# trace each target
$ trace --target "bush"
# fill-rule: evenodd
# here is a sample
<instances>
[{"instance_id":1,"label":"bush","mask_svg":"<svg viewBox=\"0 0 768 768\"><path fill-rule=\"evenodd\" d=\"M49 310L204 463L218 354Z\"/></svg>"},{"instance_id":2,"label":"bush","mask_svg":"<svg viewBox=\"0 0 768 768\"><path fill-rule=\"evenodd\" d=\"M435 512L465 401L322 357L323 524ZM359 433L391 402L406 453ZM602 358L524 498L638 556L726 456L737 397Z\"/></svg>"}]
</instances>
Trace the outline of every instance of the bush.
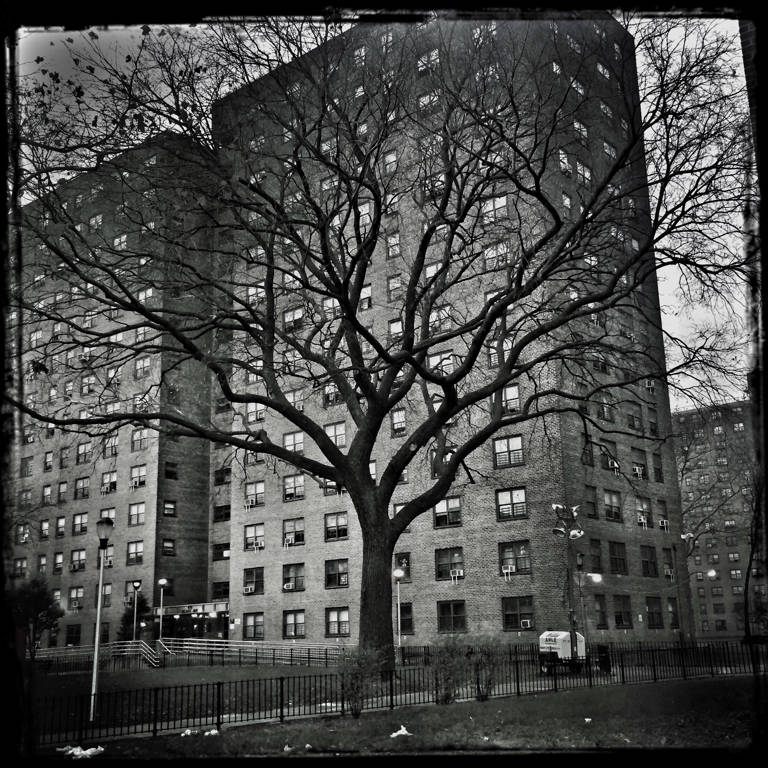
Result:
<instances>
[{"instance_id":1,"label":"bush","mask_svg":"<svg viewBox=\"0 0 768 768\"><path fill-rule=\"evenodd\" d=\"M380 652L370 649L358 649L344 650L339 658L337 667L338 673L341 677L342 689L342 694L348 708L353 717L358 718L362 711L365 699L378 696L381 688L382 658Z\"/></svg>"},{"instance_id":2,"label":"bush","mask_svg":"<svg viewBox=\"0 0 768 768\"><path fill-rule=\"evenodd\" d=\"M470 657L470 649L462 636L461 641L455 636L451 635L441 639L432 649L432 655L434 666L435 694L436 704L448 704L454 702L461 689L467 682L471 670Z\"/></svg>"}]
</instances>

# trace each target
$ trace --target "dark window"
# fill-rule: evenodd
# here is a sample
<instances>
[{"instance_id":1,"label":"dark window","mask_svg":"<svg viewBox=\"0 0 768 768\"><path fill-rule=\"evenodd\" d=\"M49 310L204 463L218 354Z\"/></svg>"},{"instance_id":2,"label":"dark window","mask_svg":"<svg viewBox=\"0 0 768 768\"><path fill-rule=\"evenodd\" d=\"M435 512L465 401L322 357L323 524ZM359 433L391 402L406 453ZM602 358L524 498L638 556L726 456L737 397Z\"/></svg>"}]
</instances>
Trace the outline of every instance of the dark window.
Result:
<instances>
[{"instance_id":1,"label":"dark window","mask_svg":"<svg viewBox=\"0 0 768 768\"><path fill-rule=\"evenodd\" d=\"M463 632L467 630L466 621L465 603L462 599L461 601L438 601L437 606L438 632Z\"/></svg>"},{"instance_id":2,"label":"dark window","mask_svg":"<svg viewBox=\"0 0 768 768\"><path fill-rule=\"evenodd\" d=\"M534 621L533 600L533 596L523 596L519 597L510 597L502 598L503 630L523 630L534 629L535 626Z\"/></svg>"},{"instance_id":3,"label":"dark window","mask_svg":"<svg viewBox=\"0 0 768 768\"><path fill-rule=\"evenodd\" d=\"M655 547L651 546L640 546L640 552L642 571L642 576L654 577L658 577L658 567Z\"/></svg>"},{"instance_id":4,"label":"dark window","mask_svg":"<svg viewBox=\"0 0 768 768\"><path fill-rule=\"evenodd\" d=\"M325 561L325 588L347 587L349 582L348 563L348 559L339 559L337 560L329 560Z\"/></svg>"},{"instance_id":5,"label":"dark window","mask_svg":"<svg viewBox=\"0 0 768 768\"><path fill-rule=\"evenodd\" d=\"M176 462L165 461L165 478L174 480L178 479L178 466Z\"/></svg>"},{"instance_id":6,"label":"dark window","mask_svg":"<svg viewBox=\"0 0 768 768\"><path fill-rule=\"evenodd\" d=\"M340 512L336 513L330 513L325 515L325 541L332 541L342 539L346 539L348 535L347 516L347 512Z\"/></svg>"},{"instance_id":7,"label":"dark window","mask_svg":"<svg viewBox=\"0 0 768 768\"><path fill-rule=\"evenodd\" d=\"M400 603L400 632L402 635L409 634L414 634L414 625L412 603Z\"/></svg>"},{"instance_id":8,"label":"dark window","mask_svg":"<svg viewBox=\"0 0 768 768\"><path fill-rule=\"evenodd\" d=\"M433 508L434 524L434 528L459 526L462 522L461 515L461 497L451 497L441 501Z\"/></svg>"},{"instance_id":9,"label":"dark window","mask_svg":"<svg viewBox=\"0 0 768 768\"><path fill-rule=\"evenodd\" d=\"M230 520L231 510L231 506L227 504L225 505L218 505L214 506L213 513L213 521L216 522L226 521Z\"/></svg>"},{"instance_id":10,"label":"dark window","mask_svg":"<svg viewBox=\"0 0 768 768\"><path fill-rule=\"evenodd\" d=\"M617 629L621 629L632 628L631 600L629 595L613 595L615 625Z\"/></svg>"},{"instance_id":11,"label":"dark window","mask_svg":"<svg viewBox=\"0 0 768 768\"><path fill-rule=\"evenodd\" d=\"M229 467L219 469L215 470L214 475L214 485L220 485L227 484L231 482L231 468Z\"/></svg>"},{"instance_id":12,"label":"dark window","mask_svg":"<svg viewBox=\"0 0 768 768\"><path fill-rule=\"evenodd\" d=\"M455 547L453 548L441 549L435 550L435 567L436 579L440 580L445 579L456 579L464 577L463 547Z\"/></svg>"},{"instance_id":13,"label":"dark window","mask_svg":"<svg viewBox=\"0 0 768 768\"><path fill-rule=\"evenodd\" d=\"M618 542L609 542L610 571L614 574L628 575L628 569L626 555L626 547L624 543Z\"/></svg>"},{"instance_id":14,"label":"dark window","mask_svg":"<svg viewBox=\"0 0 768 768\"><path fill-rule=\"evenodd\" d=\"M213 560L216 561L222 560L229 559L230 555L230 545L229 542L213 544Z\"/></svg>"},{"instance_id":15,"label":"dark window","mask_svg":"<svg viewBox=\"0 0 768 768\"><path fill-rule=\"evenodd\" d=\"M662 629L664 625L663 622L662 603L660 597L646 597L646 606L648 626L649 628L658 629Z\"/></svg>"},{"instance_id":16,"label":"dark window","mask_svg":"<svg viewBox=\"0 0 768 768\"><path fill-rule=\"evenodd\" d=\"M221 582L213 582L212 587L212 599L215 600L228 599L230 592L230 585L229 581L223 581Z\"/></svg>"}]
</instances>

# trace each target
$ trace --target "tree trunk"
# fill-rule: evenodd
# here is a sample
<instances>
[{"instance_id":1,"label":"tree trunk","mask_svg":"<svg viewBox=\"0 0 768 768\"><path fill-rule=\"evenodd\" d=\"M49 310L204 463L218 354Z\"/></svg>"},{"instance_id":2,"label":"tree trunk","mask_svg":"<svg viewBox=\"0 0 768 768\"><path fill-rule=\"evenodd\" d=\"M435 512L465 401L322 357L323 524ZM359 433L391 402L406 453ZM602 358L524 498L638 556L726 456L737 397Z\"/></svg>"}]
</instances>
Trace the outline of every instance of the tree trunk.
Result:
<instances>
[{"instance_id":1,"label":"tree trunk","mask_svg":"<svg viewBox=\"0 0 768 768\"><path fill-rule=\"evenodd\" d=\"M392 668L394 664L392 580L392 562L393 550L388 542L388 538L381 530L368 531L363 526L363 564L361 586L359 633L359 645L361 649L378 651L381 655L382 664L386 668Z\"/></svg>"}]
</instances>

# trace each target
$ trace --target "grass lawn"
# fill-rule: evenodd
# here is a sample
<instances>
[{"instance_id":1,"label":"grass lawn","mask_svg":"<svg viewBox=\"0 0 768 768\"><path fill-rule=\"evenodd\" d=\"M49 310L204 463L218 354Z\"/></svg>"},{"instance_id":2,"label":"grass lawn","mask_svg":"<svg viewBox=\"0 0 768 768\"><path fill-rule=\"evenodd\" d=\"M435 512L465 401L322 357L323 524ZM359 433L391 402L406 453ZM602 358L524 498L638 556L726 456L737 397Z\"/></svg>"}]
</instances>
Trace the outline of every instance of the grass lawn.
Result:
<instances>
[{"instance_id":1,"label":"grass lawn","mask_svg":"<svg viewBox=\"0 0 768 768\"><path fill-rule=\"evenodd\" d=\"M751 747L756 724L752 677L744 676L584 689L460 703L411 707L392 711L363 713L359 719L334 716L255 725L225 726L219 734L205 735L207 728L183 738L180 734L101 741L104 751L94 758L138 759L332 755L351 756L465 751L486 753L510 751L650 749L718 749L745 750ZM40 751L41 756L63 755L51 747ZM391 737L402 725L411 734ZM70 746L93 747L94 743Z\"/></svg>"}]
</instances>

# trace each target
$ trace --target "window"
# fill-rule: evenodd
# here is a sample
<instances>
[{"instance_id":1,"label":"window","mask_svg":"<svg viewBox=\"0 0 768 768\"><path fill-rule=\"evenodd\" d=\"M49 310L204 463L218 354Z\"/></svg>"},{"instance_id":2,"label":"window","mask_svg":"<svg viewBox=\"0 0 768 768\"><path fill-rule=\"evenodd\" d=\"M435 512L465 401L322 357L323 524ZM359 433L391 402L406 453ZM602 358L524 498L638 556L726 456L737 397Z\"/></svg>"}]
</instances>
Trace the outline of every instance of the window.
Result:
<instances>
[{"instance_id":1,"label":"window","mask_svg":"<svg viewBox=\"0 0 768 768\"><path fill-rule=\"evenodd\" d=\"M299 546L305 544L304 522L304 518L296 518L283 521L283 542L284 546Z\"/></svg>"},{"instance_id":2,"label":"window","mask_svg":"<svg viewBox=\"0 0 768 768\"><path fill-rule=\"evenodd\" d=\"M42 506L48 506L53 504L52 495L52 486L48 485L44 485L42 493Z\"/></svg>"},{"instance_id":3,"label":"window","mask_svg":"<svg viewBox=\"0 0 768 768\"><path fill-rule=\"evenodd\" d=\"M392 436L399 436L405 434L406 430L405 408L396 408L391 411L391 432Z\"/></svg>"},{"instance_id":4,"label":"window","mask_svg":"<svg viewBox=\"0 0 768 768\"><path fill-rule=\"evenodd\" d=\"M347 587L349 583L349 571L347 559L340 559L336 560L325 560L325 588L330 588Z\"/></svg>"},{"instance_id":5,"label":"window","mask_svg":"<svg viewBox=\"0 0 768 768\"><path fill-rule=\"evenodd\" d=\"M609 551L610 573L615 574L628 575L628 569L626 555L626 547L624 543L620 542L609 542Z\"/></svg>"},{"instance_id":6,"label":"window","mask_svg":"<svg viewBox=\"0 0 768 768\"><path fill-rule=\"evenodd\" d=\"M614 617L614 621L617 629L625 629L632 628L631 599L629 595L613 595Z\"/></svg>"},{"instance_id":7,"label":"window","mask_svg":"<svg viewBox=\"0 0 768 768\"><path fill-rule=\"evenodd\" d=\"M287 332L294 332L300 330L303 326L303 319L304 311L302 307L298 307L283 311L283 320L284 330Z\"/></svg>"},{"instance_id":8,"label":"window","mask_svg":"<svg viewBox=\"0 0 768 768\"><path fill-rule=\"evenodd\" d=\"M741 580L742 578L742 573L741 569L732 569L729 571L730 579L733 580Z\"/></svg>"},{"instance_id":9,"label":"window","mask_svg":"<svg viewBox=\"0 0 768 768\"><path fill-rule=\"evenodd\" d=\"M386 257L389 259L395 258L399 256L401 252L400 247L400 239L399 232L388 233L386 237Z\"/></svg>"},{"instance_id":10,"label":"window","mask_svg":"<svg viewBox=\"0 0 768 768\"><path fill-rule=\"evenodd\" d=\"M519 385L515 384L507 384L502 391L502 413L507 414L514 413L520 411Z\"/></svg>"},{"instance_id":11,"label":"window","mask_svg":"<svg viewBox=\"0 0 768 768\"><path fill-rule=\"evenodd\" d=\"M467 630L465 603L462 599L455 601L438 601L437 608L438 632L463 632Z\"/></svg>"},{"instance_id":12,"label":"window","mask_svg":"<svg viewBox=\"0 0 768 768\"><path fill-rule=\"evenodd\" d=\"M231 483L231 467L224 467L218 469L214 471L214 485L219 486Z\"/></svg>"},{"instance_id":13,"label":"window","mask_svg":"<svg viewBox=\"0 0 768 768\"><path fill-rule=\"evenodd\" d=\"M264 567L252 567L243 569L243 594L264 594Z\"/></svg>"},{"instance_id":14,"label":"window","mask_svg":"<svg viewBox=\"0 0 768 768\"><path fill-rule=\"evenodd\" d=\"M65 536L66 530L66 518L62 516L56 518L56 530L55 534L57 538Z\"/></svg>"},{"instance_id":15,"label":"window","mask_svg":"<svg viewBox=\"0 0 768 768\"><path fill-rule=\"evenodd\" d=\"M594 573L602 573L603 569L602 564L602 545L600 539L590 539L589 546L589 550L590 570Z\"/></svg>"},{"instance_id":16,"label":"window","mask_svg":"<svg viewBox=\"0 0 768 768\"><path fill-rule=\"evenodd\" d=\"M499 552L500 574L506 577L512 574L521 573L531 573L530 545L528 539L523 541L499 543Z\"/></svg>"},{"instance_id":17,"label":"window","mask_svg":"<svg viewBox=\"0 0 768 768\"><path fill-rule=\"evenodd\" d=\"M305 570L303 562L302 563L288 564L283 566L283 592L294 591L302 591L305 587Z\"/></svg>"},{"instance_id":18,"label":"window","mask_svg":"<svg viewBox=\"0 0 768 768\"><path fill-rule=\"evenodd\" d=\"M350 632L349 617L349 610L346 606L342 608L327 608L325 612L326 618L326 628L325 632L327 637L332 637L349 636Z\"/></svg>"},{"instance_id":19,"label":"window","mask_svg":"<svg viewBox=\"0 0 768 768\"><path fill-rule=\"evenodd\" d=\"M484 254L484 269L488 271L493 271L507 264L509 259L509 251L510 247L508 243L496 243L487 247Z\"/></svg>"},{"instance_id":20,"label":"window","mask_svg":"<svg viewBox=\"0 0 768 768\"><path fill-rule=\"evenodd\" d=\"M118 435L114 435L105 439L102 450L102 456L105 458L119 455L118 454Z\"/></svg>"},{"instance_id":21,"label":"window","mask_svg":"<svg viewBox=\"0 0 768 768\"><path fill-rule=\"evenodd\" d=\"M325 515L325 541L333 541L347 538L348 534L348 525L347 512L338 512L334 513L329 513Z\"/></svg>"},{"instance_id":22,"label":"window","mask_svg":"<svg viewBox=\"0 0 768 768\"><path fill-rule=\"evenodd\" d=\"M458 526L462 524L461 515L461 497L450 497L438 502L433 509L434 525L435 528Z\"/></svg>"},{"instance_id":23,"label":"window","mask_svg":"<svg viewBox=\"0 0 768 768\"><path fill-rule=\"evenodd\" d=\"M526 494L525 488L511 488L513 489L496 490L496 501L497 519L501 520L527 517L528 513L527 509Z\"/></svg>"},{"instance_id":24,"label":"window","mask_svg":"<svg viewBox=\"0 0 768 768\"><path fill-rule=\"evenodd\" d=\"M134 489L146 486L146 465L135 465L130 468L130 488Z\"/></svg>"},{"instance_id":25,"label":"window","mask_svg":"<svg viewBox=\"0 0 768 768\"><path fill-rule=\"evenodd\" d=\"M623 522L623 517L621 509L621 495L619 492L608 490L604 490L604 508L606 520L610 520L616 522Z\"/></svg>"},{"instance_id":26,"label":"window","mask_svg":"<svg viewBox=\"0 0 768 768\"><path fill-rule=\"evenodd\" d=\"M243 616L243 640L264 640L264 616L262 612L257 613L245 613Z\"/></svg>"},{"instance_id":27,"label":"window","mask_svg":"<svg viewBox=\"0 0 768 768\"><path fill-rule=\"evenodd\" d=\"M482 203L481 208L481 217L482 223L489 224L501 221L506 215L506 209L507 203L506 196L502 195L493 198Z\"/></svg>"},{"instance_id":28,"label":"window","mask_svg":"<svg viewBox=\"0 0 768 768\"><path fill-rule=\"evenodd\" d=\"M145 521L145 505L144 501L139 503L135 503L129 504L128 515L128 526L142 525Z\"/></svg>"},{"instance_id":29,"label":"window","mask_svg":"<svg viewBox=\"0 0 768 768\"><path fill-rule=\"evenodd\" d=\"M494 439L493 443L494 451L494 467L499 468L523 464L522 436L511 436Z\"/></svg>"},{"instance_id":30,"label":"window","mask_svg":"<svg viewBox=\"0 0 768 768\"><path fill-rule=\"evenodd\" d=\"M646 596L646 608L648 627L650 629L663 629L664 625L661 598L652 596Z\"/></svg>"},{"instance_id":31,"label":"window","mask_svg":"<svg viewBox=\"0 0 768 768\"><path fill-rule=\"evenodd\" d=\"M371 285L364 285L361 290L360 294L359 305L359 309L364 310L370 309L372 306L372 292Z\"/></svg>"},{"instance_id":32,"label":"window","mask_svg":"<svg viewBox=\"0 0 768 768\"><path fill-rule=\"evenodd\" d=\"M230 544L228 541L223 543L214 543L212 549L212 561L218 561L225 560L230 558Z\"/></svg>"},{"instance_id":33,"label":"window","mask_svg":"<svg viewBox=\"0 0 768 768\"><path fill-rule=\"evenodd\" d=\"M324 426L324 430L330 439L337 447L342 448L346 446L345 422L338 422Z\"/></svg>"},{"instance_id":34,"label":"window","mask_svg":"<svg viewBox=\"0 0 768 768\"><path fill-rule=\"evenodd\" d=\"M585 164L578 160L576 162L576 173L578 181L587 186L591 181L591 169Z\"/></svg>"},{"instance_id":35,"label":"window","mask_svg":"<svg viewBox=\"0 0 768 768\"><path fill-rule=\"evenodd\" d=\"M283 478L283 501L291 501L305 498L304 497L304 478L303 474L296 474L292 475L288 475Z\"/></svg>"},{"instance_id":36,"label":"window","mask_svg":"<svg viewBox=\"0 0 768 768\"><path fill-rule=\"evenodd\" d=\"M439 549L435 551L435 579L440 580L463 578L464 574L463 547L452 547L454 548Z\"/></svg>"},{"instance_id":37,"label":"window","mask_svg":"<svg viewBox=\"0 0 768 768\"><path fill-rule=\"evenodd\" d=\"M503 628L506 631L517 631L531 629L535 629L534 621L533 596L521 596L519 597L508 597L502 598L502 606Z\"/></svg>"},{"instance_id":38,"label":"window","mask_svg":"<svg viewBox=\"0 0 768 768\"><path fill-rule=\"evenodd\" d=\"M259 506L264 504L265 485L264 481L252 481L245 484L245 500L246 506Z\"/></svg>"},{"instance_id":39,"label":"window","mask_svg":"<svg viewBox=\"0 0 768 768\"><path fill-rule=\"evenodd\" d=\"M285 433L283 436L283 446L286 450L300 454L303 454L303 432L299 431L295 432Z\"/></svg>"},{"instance_id":40,"label":"window","mask_svg":"<svg viewBox=\"0 0 768 768\"><path fill-rule=\"evenodd\" d=\"M394 301L400 298L402 289L402 279L400 274L387 276L387 301Z\"/></svg>"},{"instance_id":41,"label":"window","mask_svg":"<svg viewBox=\"0 0 768 768\"><path fill-rule=\"evenodd\" d=\"M642 573L643 576L652 577L658 577L658 567L655 547L651 546L640 546L640 553Z\"/></svg>"},{"instance_id":42,"label":"window","mask_svg":"<svg viewBox=\"0 0 768 768\"><path fill-rule=\"evenodd\" d=\"M72 536L85 534L87 530L88 517L87 513L78 513L73 516L72 529Z\"/></svg>"},{"instance_id":43,"label":"window","mask_svg":"<svg viewBox=\"0 0 768 768\"><path fill-rule=\"evenodd\" d=\"M92 445L90 441L85 443L81 443L77 445L76 454L76 464L84 464L90 462L92 458Z\"/></svg>"},{"instance_id":44,"label":"window","mask_svg":"<svg viewBox=\"0 0 768 768\"><path fill-rule=\"evenodd\" d=\"M305 613L302 609L298 611L283 611L283 636L285 639L297 637L304 637L305 633Z\"/></svg>"},{"instance_id":45,"label":"window","mask_svg":"<svg viewBox=\"0 0 768 768\"><path fill-rule=\"evenodd\" d=\"M564 150L560 149L558 154L559 160L559 167L561 172L565 175L571 175L571 169L570 160L567 154Z\"/></svg>"},{"instance_id":46,"label":"window","mask_svg":"<svg viewBox=\"0 0 768 768\"><path fill-rule=\"evenodd\" d=\"M162 539L162 554L165 556L176 556L176 545L174 539Z\"/></svg>"},{"instance_id":47,"label":"window","mask_svg":"<svg viewBox=\"0 0 768 768\"><path fill-rule=\"evenodd\" d=\"M42 541L47 540L49 537L50 527L49 520L40 520L39 531L39 539Z\"/></svg>"},{"instance_id":48,"label":"window","mask_svg":"<svg viewBox=\"0 0 768 768\"><path fill-rule=\"evenodd\" d=\"M343 396L336 385L332 383L329 383L325 385L323 393L323 403L324 407L330 407L344 402Z\"/></svg>"},{"instance_id":49,"label":"window","mask_svg":"<svg viewBox=\"0 0 768 768\"><path fill-rule=\"evenodd\" d=\"M55 574L61 574L63 570L63 552L56 552L54 555L54 563L52 572Z\"/></svg>"},{"instance_id":50,"label":"window","mask_svg":"<svg viewBox=\"0 0 768 768\"><path fill-rule=\"evenodd\" d=\"M134 368L134 379L142 379L149 376L150 368L150 358L147 357L143 358L139 358L135 361Z\"/></svg>"},{"instance_id":51,"label":"window","mask_svg":"<svg viewBox=\"0 0 768 768\"><path fill-rule=\"evenodd\" d=\"M74 500L89 498L89 489L90 479L86 477L76 479L75 483Z\"/></svg>"},{"instance_id":52,"label":"window","mask_svg":"<svg viewBox=\"0 0 768 768\"><path fill-rule=\"evenodd\" d=\"M135 452L146 448L148 444L148 428L140 428L132 430L131 439L131 451Z\"/></svg>"},{"instance_id":53,"label":"window","mask_svg":"<svg viewBox=\"0 0 768 768\"><path fill-rule=\"evenodd\" d=\"M137 565L143 563L143 541L132 541L127 543L127 552L126 565Z\"/></svg>"},{"instance_id":54,"label":"window","mask_svg":"<svg viewBox=\"0 0 768 768\"><path fill-rule=\"evenodd\" d=\"M399 552L394 554L394 561L393 568L399 568L403 571L403 575L400 581L405 582L411 582L411 552Z\"/></svg>"}]
</instances>

